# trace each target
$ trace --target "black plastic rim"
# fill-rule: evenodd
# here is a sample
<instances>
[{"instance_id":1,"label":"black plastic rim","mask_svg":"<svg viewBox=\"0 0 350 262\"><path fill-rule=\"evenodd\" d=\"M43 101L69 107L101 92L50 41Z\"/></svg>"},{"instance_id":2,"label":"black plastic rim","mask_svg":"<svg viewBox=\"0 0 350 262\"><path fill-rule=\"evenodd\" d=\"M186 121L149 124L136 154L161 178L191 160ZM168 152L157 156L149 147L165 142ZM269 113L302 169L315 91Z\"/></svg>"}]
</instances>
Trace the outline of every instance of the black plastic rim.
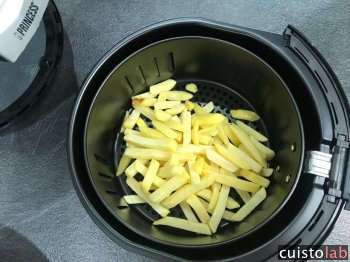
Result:
<instances>
[{"instance_id":1,"label":"black plastic rim","mask_svg":"<svg viewBox=\"0 0 350 262\"><path fill-rule=\"evenodd\" d=\"M46 32L46 46L44 55L39 64L39 70L37 74L30 85L22 95L10 105L0 112L0 129L5 127L13 120L17 118L33 104L44 90L50 83L53 76L59 64L63 47L63 30L61 18L56 5L53 0L50 0L43 16L42 20L44 24Z\"/></svg>"}]
</instances>

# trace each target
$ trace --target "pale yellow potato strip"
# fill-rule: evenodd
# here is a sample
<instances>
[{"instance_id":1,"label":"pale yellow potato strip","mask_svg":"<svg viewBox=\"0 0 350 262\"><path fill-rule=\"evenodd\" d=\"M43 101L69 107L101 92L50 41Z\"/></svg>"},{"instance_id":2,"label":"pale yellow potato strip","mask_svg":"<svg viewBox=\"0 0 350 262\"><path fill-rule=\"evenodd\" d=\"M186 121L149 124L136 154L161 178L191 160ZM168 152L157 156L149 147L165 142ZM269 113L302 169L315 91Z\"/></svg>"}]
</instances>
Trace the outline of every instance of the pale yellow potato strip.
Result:
<instances>
[{"instance_id":1,"label":"pale yellow potato strip","mask_svg":"<svg viewBox=\"0 0 350 262\"><path fill-rule=\"evenodd\" d=\"M201 190L197 192L196 191L196 195L204 199L209 202L210 202L210 200L212 197L212 191L209 189L205 189ZM207 207L206 209L208 209Z\"/></svg>"},{"instance_id":2,"label":"pale yellow potato strip","mask_svg":"<svg viewBox=\"0 0 350 262\"><path fill-rule=\"evenodd\" d=\"M192 129L191 133L191 137L193 144L197 146L199 145L199 141L198 130L199 129L198 120L195 120L195 122Z\"/></svg>"},{"instance_id":3,"label":"pale yellow potato strip","mask_svg":"<svg viewBox=\"0 0 350 262\"><path fill-rule=\"evenodd\" d=\"M125 129L124 128L123 126L125 122L128 118L129 116L129 112L127 111L126 110L125 115L122 122L120 132L123 133Z\"/></svg>"},{"instance_id":4,"label":"pale yellow potato strip","mask_svg":"<svg viewBox=\"0 0 350 262\"><path fill-rule=\"evenodd\" d=\"M235 155L240 158L249 165L254 172L260 172L262 168L262 165L257 162L238 148L232 144L230 143L227 148L231 153L233 155Z\"/></svg>"},{"instance_id":5,"label":"pale yellow potato strip","mask_svg":"<svg viewBox=\"0 0 350 262\"><path fill-rule=\"evenodd\" d=\"M153 121L153 120L157 120L156 119L154 112L150 107L135 105L132 106L143 115L149 119Z\"/></svg>"},{"instance_id":6,"label":"pale yellow potato strip","mask_svg":"<svg viewBox=\"0 0 350 262\"><path fill-rule=\"evenodd\" d=\"M146 127L147 127L147 125L140 116L136 122L136 124L139 128Z\"/></svg>"},{"instance_id":7,"label":"pale yellow potato strip","mask_svg":"<svg viewBox=\"0 0 350 262\"><path fill-rule=\"evenodd\" d=\"M224 124L222 123L217 126L218 131L218 135L223 142L225 146L228 146L229 142L228 136L227 135L224 129Z\"/></svg>"},{"instance_id":8,"label":"pale yellow potato strip","mask_svg":"<svg viewBox=\"0 0 350 262\"><path fill-rule=\"evenodd\" d=\"M176 81L172 79L167 79L169 80L166 80L157 84L150 86L150 93L153 95L157 95L161 93L162 92L170 91L176 85Z\"/></svg>"},{"instance_id":9,"label":"pale yellow potato strip","mask_svg":"<svg viewBox=\"0 0 350 262\"><path fill-rule=\"evenodd\" d=\"M242 199L244 203L247 203L250 199L251 198L250 194L246 191L238 189L235 189L238 194Z\"/></svg>"},{"instance_id":10,"label":"pale yellow potato strip","mask_svg":"<svg viewBox=\"0 0 350 262\"><path fill-rule=\"evenodd\" d=\"M136 99L140 99L151 98L155 98L156 95L154 95L149 92L144 92L146 93L142 93L138 95L133 96L132 98L133 100Z\"/></svg>"},{"instance_id":11,"label":"pale yellow potato strip","mask_svg":"<svg viewBox=\"0 0 350 262\"><path fill-rule=\"evenodd\" d=\"M195 103L194 104L194 110L197 116L206 115L207 113L199 104Z\"/></svg>"},{"instance_id":12,"label":"pale yellow potato strip","mask_svg":"<svg viewBox=\"0 0 350 262\"><path fill-rule=\"evenodd\" d=\"M167 126L163 123L158 121L152 121L153 126L159 131L167 137L171 139L176 139L178 136L178 134L173 130Z\"/></svg>"},{"instance_id":13,"label":"pale yellow potato strip","mask_svg":"<svg viewBox=\"0 0 350 262\"><path fill-rule=\"evenodd\" d=\"M124 154L132 158L142 159L146 159L150 160L151 159L155 159L158 161L167 161L171 156L171 152L164 151L156 149L135 148L126 148ZM192 153L184 152L180 154L179 153L180 161L181 162L197 159L196 158L196 156Z\"/></svg>"},{"instance_id":14,"label":"pale yellow potato strip","mask_svg":"<svg viewBox=\"0 0 350 262\"><path fill-rule=\"evenodd\" d=\"M208 133L213 137L216 136L218 133L217 127L216 129L214 129Z\"/></svg>"},{"instance_id":15,"label":"pale yellow potato strip","mask_svg":"<svg viewBox=\"0 0 350 262\"><path fill-rule=\"evenodd\" d=\"M182 103L180 102L182 101L164 101L160 102L158 101L154 104L154 108L157 109L162 109L160 110L167 109L168 109L176 106Z\"/></svg>"},{"instance_id":16,"label":"pale yellow potato strip","mask_svg":"<svg viewBox=\"0 0 350 262\"><path fill-rule=\"evenodd\" d=\"M194 168L195 162L196 161L188 161L187 164L188 162L189 173L190 171L191 183L194 184L199 184L200 182L200 177L199 173L196 172Z\"/></svg>"},{"instance_id":17,"label":"pale yellow potato strip","mask_svg":"<svg viewBox=\"0 0 350 262\"><path fill-rule=\"evenodd\" d=\"M230 187L226 185L222 185L219 196L219 198L213 213L208 224L213 234L214 233L215 233L220 222L222 217L223 217L227 201L230 188Z\"/></svg>"},{"instance_id":18,"label":"pale yellow potato strip","mask_svg":"<svg viewBox=\"0 0 350 262\"><path fill-rule=\"evenodd\" d=\"M182 116L182 122L186 129L186 132L183 133L183 145L187 145L190 144L191 140L191 114L188 110L187 112L184 112Z\"/></svg>"},{"instance_id":19,"label":"pale yellow potato strip","mask_svg":"<svg viewBox=\"0 0 350 262\"><path fill-rule=\"evenodd\" d=\"M135 168L137 172L141 174L141 175L145 177L148 170L148 168L141 163L139 162L138 162L135 164ZM153 182L153 184L157 186L158 187L159 187L165 184L166 181L162 179L157 176L155 176Z\"/></svg>"},{"instance_id":20,"label":"pale yellow potato strip","mask_svg":"<svg viewBox=\"0 0 350 262\"><path fill-rule=\"evenodd\" d=\"M206 210L196 195L192 195L186 199L186 201L193 209L201 222L206 224L209 222L210 218Z\"/></svg>"},{"instance_id":21,"label":"pale yellow potato strip","mask_svg":"<svg viewBox=\"0 0 350 262\"><path fill-rule=\"evenodd\" d=\"M231 221L231 217L236 213L229 211L225 210L222 218L226 220ZM211 214L215 211L208 211L208 209L209 203L204 200L200 198L199 199L200 201L209 214Z\"/></svg>"},{"instance_id":22,"label":"pale yellow potato strip","mask_svg":"<svg viewBox=\"0 0 350 262\"><path fill-rule=\"evenodd\" d=\"M211 235L211 233L210 229L208 225L203 223L195 222L184 219L177 218L173 217L165 217L163 218L158 220L153 223L153 225L165 225L177 228L196 233L201 234L207 235Z\"/></svg>"},{"instance_id":23,"label":"pale yellow potato strip","mask_svg":"<svg viewBox=\"0 0 350 262\"><path fill-rule=\"evenodd\" d=\"M181 91L168 91L166 92L165 92L167 101L168 100L175 101L185 101L190 100L193 96L193 94L187 92Z\"/></svg>"},{"instance_id":24,"label":"pale yellow potato strip","mask_svg":"<svg viewBox=\"0 0 350 262\"><path fill-rule=\"evenodd\" d=\"M168 120L173 116L167 113L162 110L154 110L155 116L157 120L164 122L168 121Z\"/></svg>"},{"instance_id":25,"label":"pale yellow potato strip","mask_svg":"<svg viewBox=\"0 0 350 262\"><path fill-rule=\"evenodd\" d=\"M187 219L187 220L195 222L199 222L198 221L192 210L189 205L186 201L183 201L179 204L184 214Z\"/></svg>"},{"instance_id":26,"label":"pale yellow potato strip","mask_svg":"<svg viewBox=\"0 0 350 262\"><path fill-rule=\"evenodd\" d=\"M211 174L213 174L216 182L223 184L239 189L254 193L258 191L260 187L260 186L254 183L247 181L231 176L229 176L218 173L212 171Z\"/></svg>"},{"instance_id":27,"label":"pale yellow potato strip","mask_svg":"<svg viewBox=\"0 0 350 262\"><path fill-rule=\"evenodd\" d=\"M178 116L176 115L174 115L169 119L175 122L182 123L182 122Z\"/></svg>"},{"instance_id":28,"label":"pale yellow potato strip","mask_svg":"<svg viewBox=\"0 0 350 262\"><path fill-rule=\"evenodd\" d=\"M170 158L169 159L164 165L164 167L172 165L179 165L179 163L180 159L178 154L176 153L172 153Z\"/></svg>"},{"instance_id":29,"label":"pale yellow potato strip","mask_svg":"<svg viewBox=\"0 0 350 262\"><path fill-rule=\"evenodd\" d=\"M214 109L215 106L214 105L212 101L210 101L210 102L206 104L203 108L203 110L207 113L211 113Z\"/></svg>"},{"instance_id":30,"label":"pale yellow potato strip","mask_svg":"<svg viewBox=\"0 0 350 262\"><path fill-rule=\"evenodd\" d=\"M171 178L175 176L180 176L184 171L185 170L184 167L177 165L168 165L159 169L159 171L157 175L162 178Z\"/></svg>"},{"instance_id":31,"label":"pale yellow potato strip","mask_svg":"<svg viewBox=\"0 0 350 262\"><path fill-rule=\"evenodd\" d=\"M244 120L252 121L256 121L261 118L254 112L247 110L240 109L236 110L230 110L230 113L233 118Z\"/></svg>"},{"instance_id":32,"label":"pale yellow potato strip","mask_svg":"<svg viewBox=\"0 0 350 262\"><path fill-rule=\"evenodd\" d=\"M142 106L154 106L154 105L157 101L157 99L155 98L146 98L139 104Z\"/></svg>"},{"instance_id":33,"label":"pale yellow potato strip","mask_svg":"<svg viewBox=\"0 0 350 262\"><path fill-rule=\"evenodd\" d=\"M267 187L269 186L270 182L269 180L263 177L248 170L240 170L240 175L247 179L248 180L261 186L266 188Z\"/></svg>"},{"instance_id":34,"label":"pale yellow potato strip","mask_svg":"<svg viewBox=\"0 0 350 262\"><path fill-rule=\"evenodd\" d=\"M116 171L116 176L119 176L126 170L130 163L132 159L133 158L131 158L127 156L123 155L120 160L118 166L117 173Z\"/></svg>"},{"instance_id":35,"label":"pale yellow potato strip","mask_svg":"<svg viewBox=\"0 0 350 262\"><path fill-rule=\"evenodd\" d=\"M275 152L261 143L252 136L250 136L250 139L253 144L260 153L266 156L266 159L270 160L270 159L274 158L275 154Z\"/></svg>"},{"instance_id":36,"label":"pale yellow potato strip","mask_svg":"<svg viewBox=\"0 0 350 262\"><path fill-rule=\"evenodd\" d=\"M239 203L232 198L230 197L228 197L226 205L226 208L231 209L237 208L240 207Z\"/></svg>"},{"instance_id":37,"label":"pale yellow potato strip","mask_svg":"<svg viewBox=\"0 0 350 262\"><path fill-rule=\"evenodd\" d=\"M139 129L142 136L150 138L159 139L168 139L167 137L157 130L146 127L140 127Z\"/></svg>"},{"instance_id":38,"label":"pale yellow potato strip","mask_svg":"<svg viewBox=\"0 0 350 262\"><path fill-rule=\"evenodd\" d=\"M248 170L252 169L252 167L240 157L238 155L234 154L231 153L228 149L223 146L219 144L214 142L214 145L216 149L221 155L223 157L232 163L236 166L242 169L246 169Z\"/></svg>"},{"instance_id":39,"label":"pale yellow potato strip","mask_svg":"<svg viewBox=\"0 0 350 262\"><path fill-rule=\"evenodd\" d=\"M124 136L124 140L136 146L148 148L153 149L157 149L167 151L175 152L177 148L178 144L175 140L163 139L158 139L142 137L134 135L129 134Z\"/></svg>"},{"instance_id":40,"label":"pale yellow potato strip","mask_svg":"<svg viewBox=\"0 0 350 262\"><path fill-rule=\"evenodd\" d=\"M211 187L212 191L212 196L210 200L208 210L210 211L214 210L214 209L217 204L219 198L219 194L221 186L221 184L214 182L216 183L213 183Z\"/></svg>"},{"instance_id":41,"label":"pale yellow potato strip","mask_svg":"<svg viewBox=\"0 0 350 262\"><path fill-rule=\"evenodd\" d=\"M127 177L131 177L135 176L138 172L135 167L137 163L139 163L143 165L144 165L149 161L146 159L136 159L132 164L128 166L128 167L125 171L125 173Z\"/></svg>"},{"instance_id":42,"label":"pale yellow potato strip","mask_svg":"<svg viewBox=\"0 0 350 262\"><path fill-rule=\"evenodd\" d=\"M178 145L177 151L179 154L182 153L187 153L185 152L192 153L202 155L206 154L206 151L210 149L214 149L214 147L212 146L202 145L198 145L198 146L191 144L187 144L189 145Z\"/></svg>"},{"instance_id":43,"label":"pale yellow potato strip","mask_svg":"<svg viewBox=\"0 0 350 262\"><path fill-rule=\"evenodd\" d=\"M217 152L215 150L209 149L206 153L207 158L211 161L222 167L231 172L234 172L239 168L231 162L230 162L225 158L222 156Z\"/></svg>"},{"instance_id":44,"label":"pale yellow potato strip","mask_svg":"<svg viewBox=\"0 0 350 262\"><path fill-rule=\"evenodd\" d=\"M193 184L186 185L177 190L177 191L164 200L162 203L166 208L171 208L175 206L179 203L183 201L188 197L203 189L208 187L214 182L215 178L214 174L211 174L211 173L201 178L201 183L197 184L193 185Z\"/></svg>"},{"instance_id":45,"label":"pale yellow potato strip","mask_svg":"<svg viewBox=\"0 0 350 262\"><path fill-rule=\"evenodd\" d=\"M186 109L190 111L192 111L194 107L194 104L192 102L188 101L186 101L185 104Z\"/></svg>"},{"instance_id":46,"label":"pale yellow potato strip","mask_svg":"<svg viewBox=\"0 0 350 262\"><path fill-rule=\"evenodd\" d=\"M145 175L141 185L141 190L147 194L150 189L150 188L156 177L157 172L159 168L159 162L153 159L152 159L150 163L149 167Z\"/></svg>"},{"instance_id":47,"label":"pale yellow potato strip","mask_svg":"<svg viewBox=\"0 0 350 262\"><path fill-rule=\"evenodd\" d=\"M175 115L179 114L180 113L185 109L185 105L182 103L181 103L177 105L165 110L168 114Z\"/></svg>"},{"instance_id":48,"label":"pale yellow potato strip","mask_svg":"<svg viewBox=\"0 0 350 262\"><path fill-rule=\"evenodd\" d=\"M274 169L270 168L263 168L260 172L259 174L264 177L270 177L273 173Z\"/></svg>"},{"instance_id":49,"label":"pale yellow potato strip","mask_svg":"<svg viewBox=\"0 0 350 262\"><path fill-rule=\"evenodd\" d=\"M213 125L211 126L207 126L198 131L199 134L203 134L208 133L217 128L217 125Z\"/></svg>"},{"instance_id":50,"label":"pale yellow potato strip","mask_svg":"<svg viewBox=\"0 0 350 262\"><path fill-rule=\"evenodd\" d=\"M137 110L135 108L124 123L123 125L124 129L133 129L134 125L135 127L136 122L140 115L140 112Z\"/></svg>"},{"instance_id":51,"label":"pale yellow potato strip","mask_svg":"<svg viewBox=\"0 0 350 262\"><path fill-rule=\"evenodd\" d=\"M191 125L195 124L194 123L194 119L198 119L198 122L199 126L203 127L206 126L216 125L224 121L226 117L218 113L211 113L209 114L201 115L193 117L192 116Z\"/></svg>"},{"instance_id":52,"label":"pale yellow potato strip","mask_svg":"<svg viewBox=\"0 0 350 262\"><path fill-rule=\"evenodd\" d=\"M133 178L128 177L126 181L126 182L131 189L144 200L157 212L160 216L165 217L170 213L170 211L162 206L163 205L153 203L149 198L149 194L146 193L141 190L140 186L137 181Z\"/></svg>"},{"instance_id":53,"label":"pale yellow potato strip","mask_svg":"<svg viewBox=\"0 0 350 262\"><path fill-rule=\"evenodd\" d=\"M257 140L261 142L265 142L268 141L267 137L266 137L249 126L238 120L237 119L236 123L238 127L239 127L245 132L249 135L254 137Z\"/></svg>"},{"instance_id":54,"label":"pale yellow potato strip","mask_svg":"<svg viewBox=\"0 0 350 262\"><path fill-rule=\"evenodd\" d=\"M185 88L187 89L185 90L192 92L192 93L196 93L198 90L197 86L193 83L188 83L190 84L187 84Z\"/></svg>"},{"instance_id":55,"label":"pale yellow potato strip","mask_svg":"<svg viewBox=\"0 0 350 262\"><path fill-rule=\"evenodd\" d=\"M201 157L197 159L194 165L194 169L196 173L197 172L199 174L201 174L203 169L204 162L204 158Z\"/></svg>"},{"instance_id":56,"label":"pale yellow potato strip","mask_svg":"<svg viewBox=\"0 0 350 262\"><path fill-rule=\"evenodd\" d=\"M124 132L125 135L129 135L130 134L138 136L142 136L140 137L144 136L139 132L135 130L130 129L126 129Z\"/></svg>"},{"instance_id":57,"label":"pale yellow potato strip","mask_svg":"<svg viewBox=\"0 0 350 262\"><path fill-rule=\"evenodd\" d=\"M125 201L129 204L139 204L146 203L146 201L139 196L137 195L126 195L123 197Z\"/></svg>"},{"instance_id":58,"label":"pale yellow potato strip","mask_svg":"<svg viewBox=\"0 0 350 262\"><path fill-rule=\"evenodd\" d=\"M180 122L175 121L171 120L169 120L164 123L164 124L170 128L174 130L180 131L181 132L185 132L187 131L184 125Z\"/></svg>"},{"instance_id":59,"label":"pale yellow potato strip","mask_svg":"<svg viewBox=\"0 0 350 262\"><path fill-rule=\"evenodd\" d=\"M161 92L158 96L158 101L161 102L166 101L166 92Z\"/></svg>"},{"instance_id":60,"label":"pale yellow potato strip","mask_svg":"<svg viewBox=\"0 0 350 262\"><path fill-rule=\"evenodd\" d=\"M170 195L171 193L179 188L189 181L190 177L189 176L186 172L183 172L182 175L174 177L169 180L152 193L151 193L149 197L152 202L157 203L158 203Z\"/></svg>"},{"instance_id":61,"label":"pale yellow potato strip","mask_svg":"<svg viewBox=\"0 0 350 262\"><path fill-rule=\"evenodd\" d=\"M264 166L266 163L265 159L263 158L261 154L255 147L251 141L246 133L241 129L237 126L233 124L231 124L230 127L233 132L237 137L240 141L241 143L245 145L247 149L258 163Z\"/></svg>"},{"instance_id":62,"label":"pale yellow potato strip","mask_svg":"<svg viewBox=\"0 0 350 262\"><path fill-rule=\"evenodd\" d=\"M198 134L199 138L199 143L205 145L213 145L214 139L211 137L206 135Z\"/></svg>"},{"instance_id":63,"label":"pale yellow potato strip","mask_svg":"<svg viewBox=\"0 0 350 262\"><path fill-rule=\"evenodd\" d=\"M231 217L231 220L234 221L241 221L253 211L266 197L266 191L264 187L261 187L259 191L244 205L236 212L236 214Z\"/></svg>"},{"instance_id":64,"label":"pale yellow potato strip","mask_svg":"<svg viewBox=\"0 0 350 262\"><path fill-rule=\"evenodd\" d=\"M229 126L230 125L224 125L224 129L226 134L233 145L234 144L236 146L237 146L241 143L240 142L233 132L231 130Z\"/></svg>"}]
</instances>

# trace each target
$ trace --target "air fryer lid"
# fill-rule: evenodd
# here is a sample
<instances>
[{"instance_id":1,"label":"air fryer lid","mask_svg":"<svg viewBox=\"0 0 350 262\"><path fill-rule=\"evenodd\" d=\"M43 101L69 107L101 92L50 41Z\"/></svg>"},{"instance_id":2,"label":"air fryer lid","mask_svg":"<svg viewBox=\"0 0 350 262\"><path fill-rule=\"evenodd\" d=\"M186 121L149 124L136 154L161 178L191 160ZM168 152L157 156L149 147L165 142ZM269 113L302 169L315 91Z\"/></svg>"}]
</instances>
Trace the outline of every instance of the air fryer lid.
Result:
<instances>
[{"instance_id":1,"label":"air fryer lid","mask_svg":"<svg viewBox=\"0 0 350 262\"><path fill-rule=\"evenodd\" d=\"M0 128L6 125L23 112L33 103L49 83L58 65L62 50L63 40L61 24L62 24L58 11L54 3L50 0L39 27L23 52L15 63L0 61L0 73L1 77L0 86Z\"/></svg>"},{"instance_id":2,"label":"air fryer lid","mask_svg":"<svg viewBox=\"0 0 350 262\"><path fill-rule=\"evenodd\" d=\"M211 21L195 19L180 19L164 22L144 29L132 35L117 45L101 59L86 79L73 109L68 140L70 166L74 185L83 204L91 216L104 232L120 245L129 250L158 259L164 259L176 261L193 260L202 261L207 260L219 261L223 260L238 261L254 260L257 256L263 260L271 258L276 254L278 245L299 244L321 244L327 236L344 206L348 187L349 176L343 173L341 187L343 193L343 198L336 197L334 202L328 199L327 184L327 179L303 173L293 195L281 210L271 221L259 229L253 234L248 234L238 240L199 251L195 246L191 246L192 252L182 252L180 248L154 242L140 236L131 230L113 216L109 209L104 207L94 190L93 184L86 179L87 171L82 154L84 150L84 141L81 136L85 129L86 114L97 91L86 87L91 86L99 86L114 69L117 61L122 61L134 52L163 39L180 36L199 36L214 37L242 46L261 58L278 73L289 87L298 105L303 120L305 135L305 149L313 150L329 151L331 143L324 142L337 136L339 132L335 133L332 127L345 133L345 143L340 143L334 147L336 152L345 147L348 137L349 108L340 85L332 71L322 57L299 32L289 26L283 35L276 35L245 28L218 23ZM332 96L332 101L321 91L321 80L328 90L328 96ZM299 48L304 57L293 51L295 46ZM327 105L331 102L335 104L333 113ZM319 78L312 73L315 69ZM337 115L336 122L333 114ZM347 168L348 162L343 167Z\"/></svg>"}]
</instances>

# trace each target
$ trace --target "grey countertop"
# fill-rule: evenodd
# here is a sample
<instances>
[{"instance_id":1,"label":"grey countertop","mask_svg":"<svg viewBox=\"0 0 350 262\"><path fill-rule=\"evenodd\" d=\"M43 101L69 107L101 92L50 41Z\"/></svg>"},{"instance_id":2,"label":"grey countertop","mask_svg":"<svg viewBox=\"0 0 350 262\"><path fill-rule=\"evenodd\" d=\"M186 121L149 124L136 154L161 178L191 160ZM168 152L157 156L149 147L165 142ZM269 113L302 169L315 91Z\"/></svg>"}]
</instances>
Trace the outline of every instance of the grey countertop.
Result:
<instances>
[{"instance_id":1,"label":"grey countertop","mask_svg":"<svg viewBox=\"0 0 350 262\"><path fill-rule=\"evenodd\" d=\"M85 76L100 57L116 43L133 32L147 25L167 19L181 17L202 17L267 31L277 33L282 33L287 24L292 24L305 34L321 52L332 67L350 99L350 36L350 3L346 0L325 0L297 1L215 0L168 1L162 0L102 0L98 1L90 0L56 0L63 21L65 32L65 45L61 65L51 85L41 96L31 109L0 133L0 261L147 261L153 260L128 252L114 243L96 226L82 206L76 194L71 181L66 158L66 134L70 111L77 91ZM349 228L350 212L344 211L328 239L326 244L350 244L350 232Z\"/></svg>"}]
</instances>

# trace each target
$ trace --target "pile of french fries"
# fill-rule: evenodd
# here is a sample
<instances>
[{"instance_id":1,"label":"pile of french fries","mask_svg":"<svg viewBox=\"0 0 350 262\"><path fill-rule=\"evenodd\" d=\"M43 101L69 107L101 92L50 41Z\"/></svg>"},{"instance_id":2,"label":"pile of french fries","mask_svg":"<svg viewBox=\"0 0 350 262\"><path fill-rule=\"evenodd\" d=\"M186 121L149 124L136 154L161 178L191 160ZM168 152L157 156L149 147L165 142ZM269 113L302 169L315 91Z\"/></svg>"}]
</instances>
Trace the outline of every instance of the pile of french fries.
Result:
<instances>
[{"instance_id":1,"label":"pile of french fries","mask_svg":"<svg viewBox=\"0 0 350 262\"><path fill-rule=\"evenodd\" d=\"M213 113L214 107L213 101L202 106L190 101L197 89L196 84L188 84L185 91L172 91L176 84L175 80L169 79L158 84L150 86L149 92L143 93L132 97L133 110L130 114L127 112L123 121L121 131L126 142L126 149L120 160L117 172L117 176L125 173L127 185L137 194L124 196L125 201L129 204L148 203L162 218L154 222L153 225L165 225L201 234L210 235L216 232L219 224L222 219L239 222L252 212L266 197L266 189L270 182L267 178L273 173L273 169L267 167L267 161L271 160L275 155L274 151L264 145L268 138L239 120L257 121L259 117L256 113L245 110L231 110L230 114L235 119L235 123L231 123L226 116L218 113ZM187 219L171 217L169 209L179 205ZM236 190L244 205L240 206L238 202L229 196L230 190ZM143 176L143 181L137 181L134 176L139 173ZM144 117L151 121L153 128L147 126Z\"/></svg>"}]
</instances>

